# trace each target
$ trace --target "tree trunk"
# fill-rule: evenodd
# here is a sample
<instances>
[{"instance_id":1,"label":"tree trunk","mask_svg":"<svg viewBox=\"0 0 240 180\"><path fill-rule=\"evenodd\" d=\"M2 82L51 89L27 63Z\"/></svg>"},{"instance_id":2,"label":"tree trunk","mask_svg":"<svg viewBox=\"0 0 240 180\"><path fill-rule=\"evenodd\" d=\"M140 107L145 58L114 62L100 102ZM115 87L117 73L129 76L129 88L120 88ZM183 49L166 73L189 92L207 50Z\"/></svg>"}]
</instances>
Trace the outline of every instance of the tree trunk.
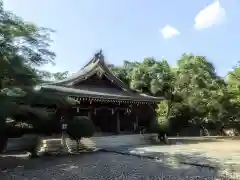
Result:
<instances>
[{"instance_id":1,"label":"tree trunk","mask_svg":"<svg viewBox=\"0 0 240 180\"><path fill-rule=\"evenodd\" d=\"M1 133L0 136L0 152L3 152L6 147L8 139L4 134L5 133Z\"/></svg>"},{"instance_id":2,"label":"tree trunk","mask_svg":"<svg viewBox=\"0 0 240 180\"><path fill-rule=\"evenodd\" d=\"M4 117L0 117L0 152L2 152L6 147L8 139L8 136L6 136L7 132L6 131L6 121L5 123L6 119Z\"/></svg>"},{"instance_id":3,"label":"tree trunk","mask_svg":"<svg viewBox=\"0 0 240 180\"><path fill-rule=\"evenodd\" d=\"M166 132L164 135L164 143L167 144L168 144L168 140Z\"/></svg>"},{"instance_id":4,"label":"tree trunk","mask_svg":"<svg viewBox=\"0 0 240 180\"><path fill-rule=\"evenodd\" d=\"M34 139L34 142L32 146L29 151L31 155L30 156L31 158L35 158L38 157L38 149L37 148L39 144L39 138L37 135Z\"/></svg>"}]
</instances>

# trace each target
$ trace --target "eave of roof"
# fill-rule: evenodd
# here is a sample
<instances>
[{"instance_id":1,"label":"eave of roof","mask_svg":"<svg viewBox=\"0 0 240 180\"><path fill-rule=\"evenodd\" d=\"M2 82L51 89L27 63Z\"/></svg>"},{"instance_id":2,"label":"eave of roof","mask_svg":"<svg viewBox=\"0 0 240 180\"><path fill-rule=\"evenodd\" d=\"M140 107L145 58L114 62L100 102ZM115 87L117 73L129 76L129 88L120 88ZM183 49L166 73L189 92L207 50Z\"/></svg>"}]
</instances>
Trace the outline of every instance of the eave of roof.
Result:
<instances>
[{"instance_id":1,"label":"eave of roof","mask_svg":"<svg viewBox=\"0 0 240 180\"><path fill-rule=\"evenodd\" d=\"M117 93L106 90L105 92L101 91L98 91L90 89L87 90L79 89L72 88L59 86L53 85L45 85L40 88L43 90L47 90L59 92L66 94L67 94L70 96L86 97L94 99L98 98L103 99L123 100L141 101L154 102L159 102L166 99L163 97L157 97L151 96L144 94L137 93L133 95L130 95L124 92L120 93L120 92Z\"/></svg>"}]
</instances>

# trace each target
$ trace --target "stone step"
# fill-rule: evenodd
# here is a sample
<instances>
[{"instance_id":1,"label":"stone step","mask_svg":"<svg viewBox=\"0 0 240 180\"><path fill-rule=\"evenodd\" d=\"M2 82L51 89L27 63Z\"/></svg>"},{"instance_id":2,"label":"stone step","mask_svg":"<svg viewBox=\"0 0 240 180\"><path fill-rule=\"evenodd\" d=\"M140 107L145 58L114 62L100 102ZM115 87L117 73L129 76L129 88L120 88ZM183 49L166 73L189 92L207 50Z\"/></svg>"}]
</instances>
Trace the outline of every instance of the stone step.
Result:
<instances>
[{"instance_id":1,"label":"stone step","mask_svg":"<svg viewBox=\"0 0 240 180\"><path fill-rule=\"evenodd\" d=\"M79 145L79 149L82 150L90 149L103 148L111 148L125 146L131 146L144 145L151 144L151 139L152 135L151 134L145 135L137 134L139 135L129 135L109 136L96 137L86 138L82 138ZM61 139L57 139L53 140L54 139L50 140L43 140L40 149L46 149L44 150L54 151L59 149L63 149L62 142L61 144ZM77 144L75 140L71 140L70 138L66 137L64 138L66 147L64 147L70 151L75 151L77 148ZM155 137L154 134L153 137Z\"/></svg>"},{"instance_id":2,"label":"stone step","mask_svg":"<svg viewBox=\"0 0 240 180\"><path fill-rule=\"evenodd\" d=\"M87 138L82 138L79 144L80 148L79 146L80 150L89 149L95 149L96 147L96 145L91 139ZM66 138L66 144L69 149L74 150L77 148L77 142L74 140L68 139L70 138Z\"/></svg>"},{"instance_id":3,"label":"stone step","mask_svg":"<svg viewBox=\"0 0 240 180\"><path fill-rule=\"evenodd\" d=\"M40 141L39 148L38 146L37 150L39 154L44 153L52 153L61 151L62 149L61 139L41 139Z\"/></svg>"}]
</instances>

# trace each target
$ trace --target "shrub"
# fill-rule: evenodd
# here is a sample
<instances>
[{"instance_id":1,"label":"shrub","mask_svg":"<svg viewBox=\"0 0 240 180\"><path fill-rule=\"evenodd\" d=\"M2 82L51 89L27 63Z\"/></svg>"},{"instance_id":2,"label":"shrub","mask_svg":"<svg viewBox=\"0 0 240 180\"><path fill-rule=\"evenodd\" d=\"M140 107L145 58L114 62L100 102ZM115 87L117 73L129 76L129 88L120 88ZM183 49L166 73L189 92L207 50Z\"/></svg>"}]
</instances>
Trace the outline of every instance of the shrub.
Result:
<instances>
[{"instance_id":1,"label":"shrub","mask_svg":"<svg viewBox=\"0 0 240 180\"><path fill-rule=\"evenodd\" d=\"M152 130L156 133L165 133L169 131L169 125L170 127L168 113L169 109L169 105L168 100L163 100L165 101L161 101L158 105L157 110L156 108L157 118L153 121L152 126Z\"/></svg>"},{"instance_id":2,"label":"shrub","mask_svg":"<svg viewBox=\"0 0 240 180\"><path fill-rule=\"evenodd\" d=\"M167 133L169 130L169 123L167 118L163 117L159 117L153 121L151 125L151 131L154 133L159 133L157 134L162 133Z\"/></svg>"},{"instance_id":3,"label":"shrub","mask_svg":"<svg viewBox=\"0 0 240 180\"><path fill-rule=\"evenodd\" d=\"M70 138L76 141L77 145L77 152L79 149L79 144L82 137L89 137L93 136L94 132L94 125L92 121L86 117L84 116L78 116L69 121L67 128L67 133L69 134Z\"/></svg>"}]
</instances>

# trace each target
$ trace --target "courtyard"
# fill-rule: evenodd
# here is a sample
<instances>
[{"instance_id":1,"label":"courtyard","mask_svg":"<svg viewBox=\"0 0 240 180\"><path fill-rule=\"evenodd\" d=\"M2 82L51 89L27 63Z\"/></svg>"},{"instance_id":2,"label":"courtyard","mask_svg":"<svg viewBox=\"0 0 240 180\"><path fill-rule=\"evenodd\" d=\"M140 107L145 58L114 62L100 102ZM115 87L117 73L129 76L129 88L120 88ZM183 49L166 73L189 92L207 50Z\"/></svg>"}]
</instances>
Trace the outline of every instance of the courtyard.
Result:
<instances>
[{"instance_id":1,"label":"courtyard","mask_svg":"<svg viewBox=\"0 0 240 180\"><path fill-rule=\"evenodd\" d=\"M21 180L36 179L34 180L67 179L96 179L100 180L127 179L207 179L238 179L238 172L240 172L240 153L239 140L230 140L217 140L210 142L194 141L182 144L179 142L174 145L162 145L146 146L134 148L125 148L119 149L114 152L102 152L88 153L77 155L57 157L46 157L28 160L24 159L20 160L12 157L8 160L3 158L0 163L1 168L0 179L5 180L16 179Z\"/></svg>"}]
</instances>

